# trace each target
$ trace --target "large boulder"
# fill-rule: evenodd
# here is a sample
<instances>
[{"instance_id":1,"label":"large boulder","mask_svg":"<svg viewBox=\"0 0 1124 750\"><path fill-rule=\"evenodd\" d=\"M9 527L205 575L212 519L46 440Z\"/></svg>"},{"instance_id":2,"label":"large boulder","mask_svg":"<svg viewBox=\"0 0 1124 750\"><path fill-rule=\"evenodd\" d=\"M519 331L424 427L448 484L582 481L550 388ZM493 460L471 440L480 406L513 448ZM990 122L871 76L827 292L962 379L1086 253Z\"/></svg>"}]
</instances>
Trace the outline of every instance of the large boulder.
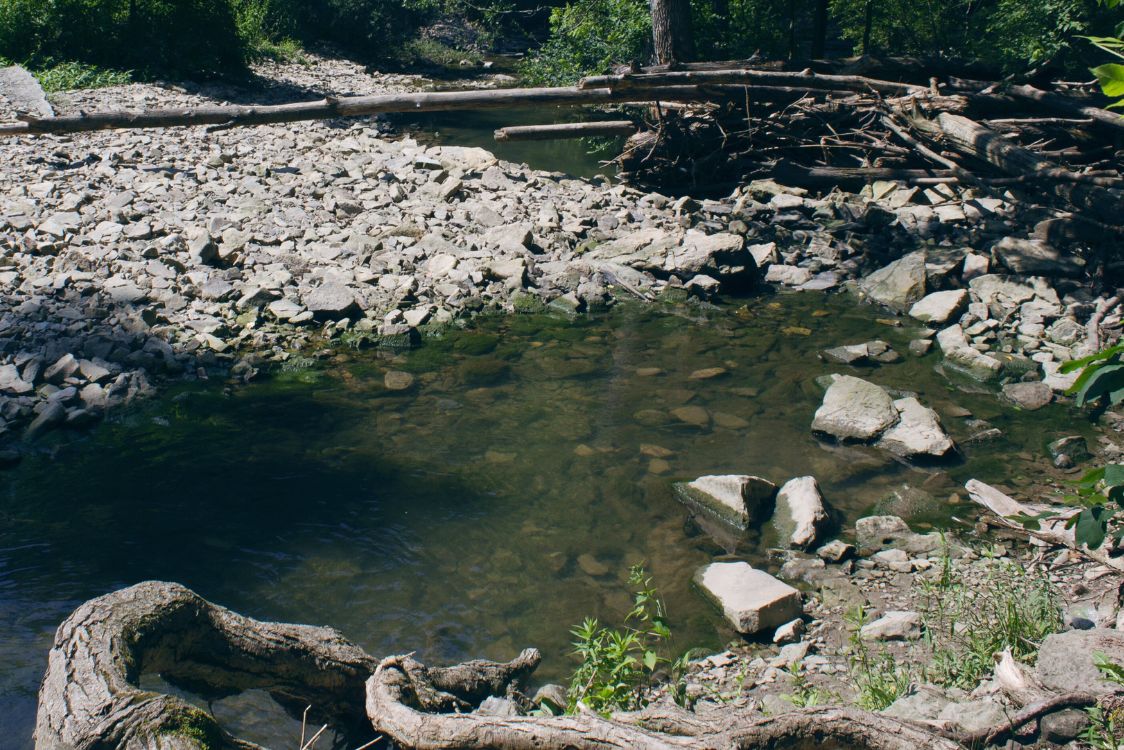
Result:
<instances>
[{"instance_id":1,"label":"large boulder","mask_svg":"<svg viewBox=\"0 0 1124 750\"><path fill-rule=\"evenodd\" d=\"M916 398L908 397L892 402L899 415L899 421L884 432L876 445L894 454L907 458L915 458L925 456L941 458L954 450L954 443L941 426L937 413L921 404Z\"/></svg>"},{"instance_id":2,"label":"large boulder","mask_svg":"<svg viewBox=\"0 0 1124 750\"><path fill-rule=\"evenodd\" d=\"M879 386L859 378L844 375L837 377L828 389L821 405L815 414L812 425L814 431L825 433L839 439L868 441L875 438L898 421L898 412L895 408L893 400L886 391Z\"/></svg>"},{"instance_id":3,"label":"large boulder","mask_svg":"<svg viewBox=\"0 0 1124 750\"><path fill-rule=\"evenodd\" d=\"M675 489L680 499L692 509L706 513L740 529L747 528L751 520L761 514L763 510L771 504L776 491L776 485L762 478L750 475L709 475L700 477L690 482L676 483Z\"/></svg>"},{"instance_id":4,"label":"large boulder","mask_svg":"<svg viewBox=\"0 0 1124 750\"><path fill-rule=\"evenodd\" d=\"M869 275L858 284L865 295L874 301L898 312L904 312L925 296L926 286L926 258L924 252L916 252L906 256Z\"/></svg>"},{"instance_id":5,"label":"large boulder","mask_svg":"<svg viewBox=\"0 0 1124 750\"><path fill-rule=\"evenodd\" d=\"M700 587L721 609L725 617L739 633L748 635L767 630L772 630L799 617L802 613L801 596L799 591L763 571L755 569L746 562L711 563L698 571L694 580Z\"/></svg>"},{"instance_id":6,"label":"large boulder","mask_svg":"<svg viewBox=\"0 0 1124 750\"><path fill-rule=\"evenodd\" d=\"M790 480L783 485L777 494L776 504L773 519L782 539L791 547L801 549L808 549L817 543L829 524L830 518L817 482L814 477L806 476Z\"/></svg>"},{"instance_id":7,"label":"large boulder","mask_svg":"<svg viewBox=\"0 0 1124 750\"><path fill-rule=\"evenodd\" d=\"M1113 629L1091 629L1087 630L1073 630L1048 636L1043 642L1037 658L1036 671L1038 678L1047 689L1061 693L1090 691L1106 693L1116 687L1104 679L1094 662L1094 654L1102 654L1110 661L1116 664L1124 664L1124 632Z\"/></svg>"}]
</instances>

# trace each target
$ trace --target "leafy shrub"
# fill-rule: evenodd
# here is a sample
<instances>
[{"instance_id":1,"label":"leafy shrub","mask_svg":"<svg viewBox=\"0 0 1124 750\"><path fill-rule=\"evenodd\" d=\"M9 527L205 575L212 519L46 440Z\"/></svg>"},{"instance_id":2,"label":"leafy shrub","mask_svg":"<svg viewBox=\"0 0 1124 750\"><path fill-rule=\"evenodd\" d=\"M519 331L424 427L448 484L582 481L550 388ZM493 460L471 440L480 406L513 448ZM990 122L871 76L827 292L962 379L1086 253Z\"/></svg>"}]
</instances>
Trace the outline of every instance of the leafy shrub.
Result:
<instances>
[{"instance_id":1,"label":"leafy shrub","mask_svg":"<svg viewBox=\"0 0 1124 750\"><path fill-rule=\"evenodd\" d=\"M650 685L659 665L672 663L664 652L672 635L666 623L665 607L642 566L634 566L630 571L629 583L636 588L633 608L626 617L625 627L619 630L601 626L595 618L587 618L571 632L576 638L574 652L582 661L573 674L569 691L569 712L575 712L579 703L606 715L614 710L634 710L644 706L644 689ZM685 657L675 663L678 670L685 662Z\"/></svg>"},{"instance_id":2,"label":"leafy shrub","mask_svg":"<svg viewBox=\"0 0 1124 750\"><path fill-rule=\"evenodd\" d=\"M42 68L56 61L72 61L112 68L214 74L242 68L245 62L244 45L239 35L232 6L226 0L9 0L0 5L0 55Z\"/></svg>"},{"instance_id":3,"label":"leafy shrub","mask_svg":"<svg viewBox=\"0 0 1124 750\"><path fill-rule=\"evenodd\" d=\"M520 72L532 83L555 85L570 85L584 75L608 72L612 65L646 60L651 46L651 22L647 4L641 0L578 0L552 11L550 19L551 37L523 66Z\"/></svg>"},{"instance_id":4,"label":"leafy shrub","mask_svg":"<svg viewBox=\"0 0 1124 750\"><path fill-rule=\"evenodd\" d=\"M93 89L130 83L132 79L129 72L106 69L74 62L67 62L36 70L35 76L46 93L76 89Z\"/></svg>"}]
</instances>

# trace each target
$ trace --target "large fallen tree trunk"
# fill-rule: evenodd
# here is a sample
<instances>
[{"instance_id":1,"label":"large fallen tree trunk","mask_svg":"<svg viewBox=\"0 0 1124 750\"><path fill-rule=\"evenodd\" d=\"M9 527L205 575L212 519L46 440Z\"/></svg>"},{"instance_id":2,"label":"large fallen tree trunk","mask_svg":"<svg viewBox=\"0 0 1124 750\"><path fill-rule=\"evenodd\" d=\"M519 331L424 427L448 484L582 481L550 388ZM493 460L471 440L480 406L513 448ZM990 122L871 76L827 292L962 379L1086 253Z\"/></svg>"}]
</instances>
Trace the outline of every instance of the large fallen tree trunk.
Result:
<instances>
[{"instance_id":1,"label":"large fallen tree trunk","mask_svg":"<svg viewBox=\"0 0 1124 750\"><path fill-rule=\"evenodd\" d=\"M579 82L579 88L583 90L609 88L616 91L631 90L643 90L650 87L675 85L750 84L774 86L792 86L809 89L853 91L857 92L872 91L899 96L927 92L927 87L890 81L885 81L859 76L845 76L814 73L810 71L796 72L782 72L747 69L729 69L731 70L687 71L636 74L632 73L586 77Z\"/></svg>"},{"instance_id":2,"label":"large fallen tree trunk","mask_svg":"<svg viewBox=\"0 0 1124 750\"><path fill-rule=\"evenodd\" d=\"M0 135L66 133L113 129L189 126L245 126L339 117L355 117L386 113L426 112L507 108L525 106L595 105L639 101L662 101L683 102L706 101L722 94L721 88L705 89L695 86L663 86L615 92L607 88L579 89L574 87L509 89L413 93L352 97L277 105L242 105L170 108L134 112L126 111L99 112L50 118L25 117L22 122L0 125Z\"/></svg>"},{"instance_id":3,"label":"large fallen tree trunk","mask_svg":"<svg viewBox=\"0 0 1124 750\"><path fill-rule=\"evenodd\" d=\"M922 726L853 709L833 707L806 709L766 718L742 708L700 716L675 706L660 706L607 718L588 713L565 717L497 717L475 712L489 696L514 696L541 659L533 648L508 663L473 661L446 668L427 668L409 656L390 657L379 662L329 628L262 622L245 617L208 602L177 583L147 582L88 601L59 627L41 689L35 737L36 750L252 750L258 746L227 734L210 714L178 698L138 688L142 674L158 673L173 684L212 698L254 688L266 690L297 716L306 705L339 731L361 726L367 737L378 730L402 747L519 750L724 748L824 748L888 750L956 750L958 744Z\"/></svg>"}]
</instances>

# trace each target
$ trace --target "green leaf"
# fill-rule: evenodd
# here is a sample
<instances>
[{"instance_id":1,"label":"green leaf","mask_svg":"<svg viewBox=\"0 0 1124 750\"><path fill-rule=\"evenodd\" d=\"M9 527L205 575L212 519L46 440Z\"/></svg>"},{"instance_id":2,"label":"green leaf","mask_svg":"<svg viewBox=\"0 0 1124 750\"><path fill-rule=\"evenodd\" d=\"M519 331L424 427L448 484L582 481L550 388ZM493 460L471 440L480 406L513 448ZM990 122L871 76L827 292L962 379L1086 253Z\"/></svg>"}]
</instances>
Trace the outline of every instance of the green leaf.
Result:
<instances>
[{"instance_id":1,"label":"green leaf","mask_svg":"<svg viewBox=\"0 0 1124 750\"><path fill-rule=\"evenodd\" d=\"M1092 73L1096 76L1099 84L1102 90L1107 96L1116 97L1124 96L1124 65L1113 63L1108 63L1092 69Z\"/></svg>"},{"instance_id":2,"label":"green leaf","mask_svg":"<svg viewBox=\"0 0 1124 750\"><path fill-rule=\"evenodd\" d=\"M1094 507L1083 510L1077 517L1075 532L1075 538L1078 544L1084 544L1090 549L1097 549L1103 544L1107 530L1107 511L1102 507Z\"/></svg>"},{"instance_id":3,"label":"green leaf","mask_svg":"<svg viewBox=\"0 0 1124 750\"><path fill-rule=\"evenodd\" d=\"M659 660L658 655L653 651L649 650L645 652L643 661L644 665L649 671L653 671L657 665Z\"/></svg>"},{"instance_id":4,"label":"green leaf","mask_svg":"<svg viewBox=\"0 0 1124 750\"><path fill-rule=\"evenodd\" d=\"M1106 486L1112 487L1124 485L1124 465L1116 464L1109 464L1104 467L1103 480Z\"/></svg>"},{"instance_id":5,"label":"green leaf","mask_svg":"<svg viewBox=\"0 0 1124 750\"><path fill-rule=\"evenodd\" d=\"M1075 400L1078 406L1094 401L1111 391L1124 387L1124 365L1115 364L1113 365L1105 365L1096 370L1085 382L1075 395ZM1124 66L1120 66L1123 71Z\"/></svg>"}]
</instances>

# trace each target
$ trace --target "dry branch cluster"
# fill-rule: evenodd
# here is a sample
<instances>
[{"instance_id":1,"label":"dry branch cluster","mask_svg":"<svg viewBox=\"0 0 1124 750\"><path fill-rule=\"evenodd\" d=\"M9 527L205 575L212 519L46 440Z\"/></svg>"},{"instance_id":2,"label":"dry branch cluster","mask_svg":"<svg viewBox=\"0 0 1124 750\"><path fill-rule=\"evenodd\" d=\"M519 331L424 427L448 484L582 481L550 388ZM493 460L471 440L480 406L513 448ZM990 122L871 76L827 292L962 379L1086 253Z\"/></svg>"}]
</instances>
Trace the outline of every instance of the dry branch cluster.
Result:
<instances>
[{"instance_id":1,"label":"dry branch cluster","mask_svg":"<svg viewBox=\"0 0 1124 750\"><path fill-rule=\"evenodd\" d=\"M1092 214L1095 220L1116 223L1122 198L1121 154L1124 147L1124 119L1098 107L1092 91L1073 84L1060 91L1047 91L1028 85L1006 85L951 77L918 79L918 71L907 66L879 65L868 75L758 70L708 65L672 72L640 72L588 78L579 87L641 94L654 88L695 86L709 94L707 104L654 108L653 127L632 137L619 163L633 180L650 184L686 183L700 187L755 178L772 178L789 185L821 189L835 187L853 188L877 180L895 180L923 186L948 183L986 187L1026 189Z\"/></svg>"}]
</instances>

